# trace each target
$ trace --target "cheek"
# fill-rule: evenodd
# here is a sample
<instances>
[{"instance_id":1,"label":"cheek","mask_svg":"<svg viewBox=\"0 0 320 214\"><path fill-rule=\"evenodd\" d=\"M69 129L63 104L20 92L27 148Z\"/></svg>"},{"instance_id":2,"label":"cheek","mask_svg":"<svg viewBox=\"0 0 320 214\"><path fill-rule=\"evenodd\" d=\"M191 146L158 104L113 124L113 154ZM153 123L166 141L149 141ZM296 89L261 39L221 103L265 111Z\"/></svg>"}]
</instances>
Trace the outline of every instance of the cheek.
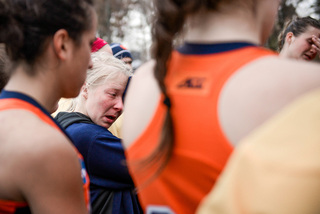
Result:
<instances>
[{"instance_id":1,"label":"cheek","mask_svg":"<svg viewBox=\"0 0 320 214\"><path fill-rule=\"evenodd\" d=\"M101 110L104 111L108 111L111 107L112 109L113 104L113 100L108 98L103 98L105 99L101 99L98 104L99 105Z\"/></svg>"},{"instance_id":2,"label":"cheek","mask_svg":"<svg viewBox=\"0 0 320 214\"><path fill-rule=\"evenodd\" d=\"M301 46L301 49L307 50L305 49L310 49L310 47L311 47L309 43L305 42L303 42Z\"/></svg>"},{"instance_id":3,"label":"cheek","mask_svg":"<svg viewBox=\"0 0 320 214\"><path fill-rule=\"evenodd\" d=\"M85 81L87 76L87 70L84 71L86 72L84 72L80 75L79 75L81 79L82 85Z\"/></svg>"},{"instance_id":4,"label":"cheek","mask_svg":"<svg viewBox=\"0 0 320 214\"><path fill-rule=\"evenodd\" d=\"M82 44L83 46L81 52L81 60L80 58L77 60L81 61L80 60L82 61L80 63L83 65L81 66L85 67L87 71L88 66L89 68L89 64L91 57L90 59L91 55L91 50L90 50L88 45L84 44Z\"/></svg>"},{"instance_id":5,"label":"cheek","mask_svg":"<svg viewBox=\"0 0 320 214\"><path fill-rule=\"evenodd\" d=\"M78 69L77 76L78 74L77 78L80 79L81 79L82 83L85 82L87 74L88 64L87 53L84 57L85 52L84 54L83 52L82 56L80 56L77 60L76 58L78 64L78 68L76 69Z\"/></svg>"},{"instance_id":6,"label":"cheek","mask_svg":"<svg viewBox=\"0 0 320 214\"><path fill-rule=\"evenodd\" d=\"M84 63L86 64L86 68L88 68L89 63L91 59L90 56L91 58L91 52L90 51L86 51L84 59Z\"/></svg>"},{"instance_id":7,"label":"cheek","mask_svg":"<svg viewBox=\"0 0 320 214\"><path fill-rule=\"evenodd\" d=\"M92 111L90 112L96 111L101 108L101 99L93 94L93 93L89 94L88 93L88 98L86 102L87 110L88 111Z\"/></svg>"},{"instance_id":8,"label":"cheek","mask_svg":"<svg viewBox=\"0 0 320 214\"><path fill-rule=\"evenodd\" d=\"M294 55L299 55L303 53L304 52L309 49L309 44L305 42L300 41L296 41L291 51L292 51Z\"/></svg>"},{"instance_id":9,"label":"cheek","mask_svg":"<svg viewBox=\"0 0 320 214\"><path fill-rule=\"evenodd\" d=\"M311 46L308 42L303 40L304 41L300 41L299 40L300 50L306 50L311 48Z\"/></svg>"}]
</instances>

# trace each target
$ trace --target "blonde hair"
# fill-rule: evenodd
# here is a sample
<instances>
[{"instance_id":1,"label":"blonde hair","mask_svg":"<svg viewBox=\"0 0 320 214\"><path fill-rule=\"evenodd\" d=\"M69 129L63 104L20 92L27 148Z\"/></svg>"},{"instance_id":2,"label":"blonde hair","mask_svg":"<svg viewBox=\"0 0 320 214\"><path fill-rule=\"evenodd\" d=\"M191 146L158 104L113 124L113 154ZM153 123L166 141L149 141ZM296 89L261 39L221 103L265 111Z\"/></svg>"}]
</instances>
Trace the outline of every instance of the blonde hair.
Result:
<instances>
[{"instance_id":1,"label":"blonde hair","mask_svg":"<svg viewBox=\"0 0 320 214\"><path fill-rule=\"evenodd\" d=\"M91 55L93 66L92 68L87 70L87 77L85 83L84 83L86 87L90 88L95 87L99 85L105 84L106 82L114 80L118 75L122 74L128 77L128 78L133 75L132 69L123 62L112 55L107 54L104 52L96 52L91 54ZM77 105L79 101L80 95L77 95L79 96L71 100L70 104L67 106L66 111L74 111L76 106Z\"/></svg>"}]
</instances>

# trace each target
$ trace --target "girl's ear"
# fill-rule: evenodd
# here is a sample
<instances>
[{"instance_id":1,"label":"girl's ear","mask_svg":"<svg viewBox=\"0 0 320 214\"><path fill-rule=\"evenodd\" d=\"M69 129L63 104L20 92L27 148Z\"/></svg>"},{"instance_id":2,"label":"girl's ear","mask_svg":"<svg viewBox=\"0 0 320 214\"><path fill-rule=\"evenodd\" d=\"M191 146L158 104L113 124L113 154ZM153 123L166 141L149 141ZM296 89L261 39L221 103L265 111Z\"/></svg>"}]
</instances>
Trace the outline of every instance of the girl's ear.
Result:
<instances>
[{"instance_id":1,"label":"girl's ear","mask_svg":"<svg viewBox=\"0 0 320 214\"><path fill-rule=\"evenodd\" d=\"M285 39L286 43L290 44L294 41L295 37L293 33L292 32L288 32Z\"/></svg>"},{"instance_id":2,"label":"girl's ear","mask_svg":"<svg viewBox=\"0 0 320 214\"><path fill-rule=\"evenodd\" d=\"M69 53L71 50L72 40L69 36L68 32L66 30L62 29L59 29L53 36L53 45L54 51L59 59L64 60L66 60L69 55L70 55Z\"/></svg>"},{"instance_id":3,"label":"girl's ear","mask_svg":"<svg viewBox=\"0 0 320 214\"><path fill-rule=\"evenodd\" d=\"M88 99L88 85L85 83L84 83L81 89L81 93L80 91L82 97L85 97L83 98Z\"/></svg>"}]
</instances>

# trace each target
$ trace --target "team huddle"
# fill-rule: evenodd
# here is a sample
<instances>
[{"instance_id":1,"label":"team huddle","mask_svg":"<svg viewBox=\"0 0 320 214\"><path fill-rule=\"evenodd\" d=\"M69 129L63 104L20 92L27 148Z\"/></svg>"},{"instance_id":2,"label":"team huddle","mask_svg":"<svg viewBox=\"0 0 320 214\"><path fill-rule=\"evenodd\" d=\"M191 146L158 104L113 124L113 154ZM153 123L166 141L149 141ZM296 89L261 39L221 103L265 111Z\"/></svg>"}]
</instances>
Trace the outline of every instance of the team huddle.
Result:
<instances>
[{"instance_id":1,"label":"team huddle","mask_svg":"<svg viewBox=\"0 0 320 214\"><path fill-rule=\"evenodd\" d=\"M320 212L320 185L319 181L320 163L318 152L320 148L319 122L320 114L320 64L316 61L320 52L320 21L310 17L298 17L287 23L279 37L279 53L264 47L274 26L280 1L276 0L263 1L181 0L153 0L154 18L152 29L152 59L136 69L132 67L133 55L121 44L107 42L97 36L97 14L92 0L0 0L0 203L0 213L6 214L21 213L97 213L198 214L212 213L221 214L254 213L283 214Z\"/></svg>"}]
</instances>

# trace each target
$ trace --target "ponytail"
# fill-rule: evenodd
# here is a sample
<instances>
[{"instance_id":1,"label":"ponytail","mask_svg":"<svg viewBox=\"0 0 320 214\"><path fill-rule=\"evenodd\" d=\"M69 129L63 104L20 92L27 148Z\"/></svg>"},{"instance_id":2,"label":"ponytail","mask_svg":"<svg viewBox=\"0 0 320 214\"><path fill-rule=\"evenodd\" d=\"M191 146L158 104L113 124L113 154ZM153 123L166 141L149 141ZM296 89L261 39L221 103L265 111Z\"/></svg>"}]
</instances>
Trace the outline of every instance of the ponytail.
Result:
<instances>
[{"instance_id":1,"label":"ponytail","mask_svg":"<svg viewBox=\"0 0 320 214\"><path fill-rule=\"evenodd\" d=\"M140 161L141 170L156 164L157 170L150 179L157 177L167 165L172 155L174 146L174 122L172 119L171 106L175 104L171 102L171 98L167 91L165 83L165 78L167 74L168 66L174 46L175 40L182 34L187 16L200 11L200 9L207 9L205 10L215 9L220 1L206 0L155 0L156 16L152 31L153 44L152 51L152 55L156 62L154 71L154 75L157 81L164 98L163 103L166 105L167 109L159 142L157 147L150 156Z\"/></svg>"}]
</instances>

